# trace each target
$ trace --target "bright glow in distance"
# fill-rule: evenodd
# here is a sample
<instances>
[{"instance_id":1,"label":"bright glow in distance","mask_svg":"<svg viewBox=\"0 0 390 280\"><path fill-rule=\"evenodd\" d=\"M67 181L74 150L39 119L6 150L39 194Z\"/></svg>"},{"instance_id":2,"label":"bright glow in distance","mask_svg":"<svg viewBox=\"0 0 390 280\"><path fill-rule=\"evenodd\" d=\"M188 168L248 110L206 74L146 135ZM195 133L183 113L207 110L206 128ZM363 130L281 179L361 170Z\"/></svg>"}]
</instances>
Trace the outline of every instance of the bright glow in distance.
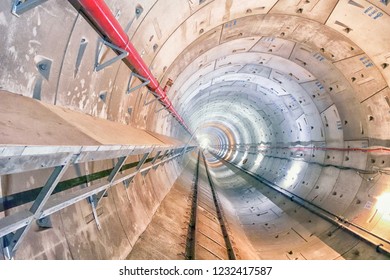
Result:
<instances>
[{"instance_id":1,"label":"bright glow in distance","mask_svg":"<svg viewBox=\"0 0 390 280\"><path fill-rule=\"evenodd\" d=\"M208 138L204 137L203 137L199 139L199 144L202 149L207 149L210 145L210 140Z\"/></svg>"},{"instance_id":2,"label":"bright glow in distance","mask_svg":"<svg viewBox=\"0 0 390 280\"><path fill-rule=\"evenodd\" d=\"M376 207L379 213L383 214L383 218L390 219L390 193L384 193L378 197L377 196L377 200Z\"/></svg>"}]
</instances>

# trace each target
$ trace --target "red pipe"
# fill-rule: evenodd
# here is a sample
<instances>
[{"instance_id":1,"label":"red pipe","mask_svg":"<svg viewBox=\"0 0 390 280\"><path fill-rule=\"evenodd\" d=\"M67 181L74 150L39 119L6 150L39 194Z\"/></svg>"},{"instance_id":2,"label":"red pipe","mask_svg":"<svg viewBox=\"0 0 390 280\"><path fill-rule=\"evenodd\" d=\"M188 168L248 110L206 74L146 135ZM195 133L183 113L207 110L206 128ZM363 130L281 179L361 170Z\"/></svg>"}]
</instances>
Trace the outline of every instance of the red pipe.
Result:
<instances>
[{"instance_id":1,"label":"red pipe","mask_svg":"<svg viewBox=\"0 0 390 280\"><path fill-rule=\"evenodd\" d=\"M161 103L188 132L189 130L184 121L174 108L171 103L166 94L141 57L129 39L127 35L109 8L103 0L78 0L78 2L81 6L84 13L111 43L128 52L128 55L125 59L133 66L137 73L150 81L150 82L147 86L150 90L155 92L159 98Z\"/></svg>"}]
</instances>

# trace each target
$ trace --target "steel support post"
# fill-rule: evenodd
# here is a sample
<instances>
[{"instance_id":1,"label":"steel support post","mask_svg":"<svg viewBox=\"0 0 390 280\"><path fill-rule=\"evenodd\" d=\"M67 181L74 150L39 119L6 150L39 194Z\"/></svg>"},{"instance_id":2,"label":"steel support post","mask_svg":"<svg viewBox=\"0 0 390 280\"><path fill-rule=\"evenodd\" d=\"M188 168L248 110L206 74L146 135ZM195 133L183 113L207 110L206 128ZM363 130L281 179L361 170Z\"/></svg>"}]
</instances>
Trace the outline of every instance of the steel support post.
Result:
<instances>
[{"instance_id":1,"label":"steel support post","mask_svg":"<svg viewBox=\"0 0 390 280\"><path fill-rule=\"evenodd\" d=\"M65 173L70 164L74 162L75 156L72 155L67 161L65 165L55 167L54 170L47 181L45 185L34 202L29 211L33 214L32 219L30 219L26 226L20 228L16 230L15 234L9 233L13 236L6 237L10 240L9 246L9 250L12 255L16 250L17 250L28 231L31 227L34 220L39 219L42 213L42 209L43 209L50 196L59 182L62 177Z\"/></svg>"},{"instance_id":2,"label":"steel support post","mask_svg":"<svg viewBox=\"0 0 390 280\"><path fill-rule=\"evenodd\" d=\"M129 156L123 156L125 157L120 157L114 167L107 179L108 181L111 185L112 187L112 183L115 179L115 178L123 166L126 161L128 157ZM97 201L97 205L99 204L101 200L107 192L108 190L108 188L107 188L98 196Z\"/></svg>"}]
</instances>

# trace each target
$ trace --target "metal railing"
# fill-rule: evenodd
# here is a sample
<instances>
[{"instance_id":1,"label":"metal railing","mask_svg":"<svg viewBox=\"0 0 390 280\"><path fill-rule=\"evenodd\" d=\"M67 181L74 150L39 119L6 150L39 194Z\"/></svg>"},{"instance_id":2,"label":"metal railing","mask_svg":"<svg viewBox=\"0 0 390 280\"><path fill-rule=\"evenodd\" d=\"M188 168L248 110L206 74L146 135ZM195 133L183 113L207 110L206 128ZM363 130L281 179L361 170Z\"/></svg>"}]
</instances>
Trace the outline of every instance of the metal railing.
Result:
<instances>
[{"instance_id":1,"label":"metal railing","mask_svg":"<svg viewBox=\"0 0 390 280\"><path fill-rule=\"evenodd\" d=\"M3 253L6 258L11 259L34 222L44 218L84 199L88 199L94 211L109 188L125 181L129 184L137 174L146 172L176 158L182 157L183 153L191 151L194 147L178 146L143 146L103 145L101 146L84 146L80 147L72 146L0 146L0 175L11 174L49 168L54 169L29 209L20 211L0 219L0 236L3 249ZM52 195L62 177L70 166L78 163L111 159L118 159L104 182L90 184L86 187L67 193L56 195ZM126 161L131 155L141 155L137 165L126 174L118 175ZM100 229L98 218L94 215L98 228ZM150 159L152 152L156 154Z\"/></svg>"}]
</instances>

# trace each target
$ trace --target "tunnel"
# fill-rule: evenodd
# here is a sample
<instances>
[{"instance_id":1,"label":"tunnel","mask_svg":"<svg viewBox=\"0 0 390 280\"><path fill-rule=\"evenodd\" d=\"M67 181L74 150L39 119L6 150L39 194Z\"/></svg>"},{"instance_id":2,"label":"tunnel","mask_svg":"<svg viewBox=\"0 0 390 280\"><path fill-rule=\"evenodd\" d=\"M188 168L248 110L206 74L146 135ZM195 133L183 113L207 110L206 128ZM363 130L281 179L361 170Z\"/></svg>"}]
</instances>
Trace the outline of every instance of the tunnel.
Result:
<instances>
[{"instance_id":1,"label":"tunnel","mask_svg":"<svg viewBox=\"0 0 390 280\"><path fill-rule=\"evenodd\" d=\"M390 66L390 0L147 0L143 1L99 0L38 0L0 1L0 193L0 259L84 259L175 260L194 259L217 260L237 259L266 260L382 260L390 257Z\"/></svg>"}]
</instances>

